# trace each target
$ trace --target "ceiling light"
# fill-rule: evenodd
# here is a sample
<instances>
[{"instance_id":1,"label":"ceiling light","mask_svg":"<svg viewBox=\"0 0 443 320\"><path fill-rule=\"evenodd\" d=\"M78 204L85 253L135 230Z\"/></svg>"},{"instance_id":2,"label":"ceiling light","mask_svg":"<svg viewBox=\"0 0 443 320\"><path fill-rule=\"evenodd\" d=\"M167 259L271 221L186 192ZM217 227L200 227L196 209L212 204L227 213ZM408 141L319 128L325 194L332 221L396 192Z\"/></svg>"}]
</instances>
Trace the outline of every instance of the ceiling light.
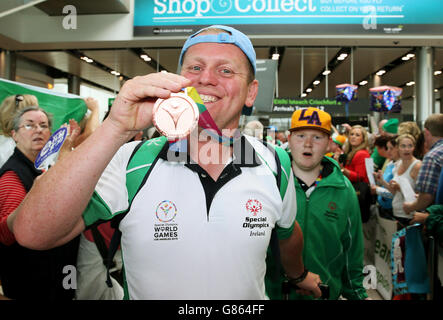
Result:
<instances>
[{"instance_id":1,"label":"ceiling light","mask_svg":"<svg viewBox=\"0 0 443 320\"><path fill-rule=\"evenodd\" d=\"M336 59L341 60L347 59L345 58L349 55L345 53L343 53Z\"/></svg>"},{"instance_id":2,"label":"ceiling light","mask_svg":"<svg viewBox=\"0 0 443 320\"><path fill-rule=\"evenodd\" d=\"M315 80L313 83L315 85L317 85L321 82L319 80Z\"/></svg>"},{"instance_id":3,"label":"ceiling light","mask_svg":"<svg viewBox=\"0 0 443 320\"><path fill-rule=\"evenodd\" d=\"M140 55L140 57L141 58L145 61L151 61L151 59L147 54L144 54Z\"/></svg>"},{"instance_id":4,"label":"ceiling light","mask_svg":"<svg viewBox=\"0 0 443 320\"><path fill-rule=\"evenodd\" d=\"M407 56L403 56L402 59L403 61L407 61L411 58Z\"/></svg>"},{"instance_id":5,"label":"ceiling light","mask_svg":"<svg viewBox=\"0 0 443 320\"><path fill-rule=\"evenodd\" d=\"M407 57L411 58L415 57L415 54L409 53L411 54L407 54Z\"/></svg>"},{"instance_id":6,"label":"ceiling light","mask_svg":"<svg viewBox=\"0 0 443 320\"><path fill-rule=\"evenodd\" d=\"M120 73L114 70L113 69L110 73L116 76L119 76L120 74Z\"/></svg>"},{"instance_id":7,"label":"ceiling light","mask_svg":"<svg viewBox=\"0 0 443 320\"><path fill-rule=\"evenodd\" d=\"M306 93L302 93L301 96L302 98L307 96L307 94Z\"/></svg>"},{"instance_id":8,"label":"ceiling light","mask_svg":"<svg viewBox=\"0 0 443 320\"><path fill-rule=\"evenodd\" d=\"M438 70L434 72L434 75L438 75L442 74L442 71L440 70Z\"/></svg>"},{"instance_id":9,"label":"ceiling light","mask_svg":"<svg viewBox=\"0 0 443 320\"><path fill-rule=\"evenodd\" d=\"M308 88L307 90L306 88L306 92L309 92L307 93L312 92L312 88Z\"/></svg>"},{"instance_id":10,"label":"ceiling light","mask_svg":"<svg viewBox=\"0 0 443 320\"><path fill-rule=\"evenodd\" d=\"M332 72L330 70L326 70L321 74L325 75L325 76L330 74Z\"/></svg>"},{"instance_id":11,"label":"ceiling light","mask_svg":"<svg viewBox=\"0 0 443 320\"><path fill-rule=\"evenodd\" d=\"M362 81L358 84L362 86L363 86L367 84L369 82L365 80Z\"/></svg>"},{"instance_id":12,"label":"ceiling light","mask_svg":"<svg viewBox=\"0 0 443 320\"><path fill-rule=\"evenodd\" d=\"M375 74L379 76L380 76L386 73L386 71L384 70L380 70Z\"/></svg>"},{"instance_id":13,"label":"ceiling light","mask_svg":"<svg viewBox=\"0 0 443 320\"><path fill-rule=\"evenodd\" d=\"M413 81L409 81L411 82L406 83L406 86L411 86L415 84L415 82Z\"/></svg>"},{"instance_id":14,"label":"ceiling light","mask_svg":"<svg viewBox=\"0 0 443 320\"><path fill-rule=\"evenodd\" d=\"M88 63L92 63L93 61L93 59L91 59L86 56L83 56L79 59L83 60Z\"/></svg>"},{"instance_id":15,"label":"ceiling light","mask_svg":"<svg viewBox=\"0 0 443 320\"><path fill-rule=\"evenodd\" d=\"M435 90L433 91L437 93L438 91L438 89L433 89Z\"/></svg>"},{"instance_id":16,"label":"ceiling light","mask_svg":"<svg viewBox=\"0 0 443 320\"><path fill-rule=\"evenodd\" d=\"M272 60L278 60L280 55L278 53L274 53L272 56Z\"/></svg>"}]
</instances>

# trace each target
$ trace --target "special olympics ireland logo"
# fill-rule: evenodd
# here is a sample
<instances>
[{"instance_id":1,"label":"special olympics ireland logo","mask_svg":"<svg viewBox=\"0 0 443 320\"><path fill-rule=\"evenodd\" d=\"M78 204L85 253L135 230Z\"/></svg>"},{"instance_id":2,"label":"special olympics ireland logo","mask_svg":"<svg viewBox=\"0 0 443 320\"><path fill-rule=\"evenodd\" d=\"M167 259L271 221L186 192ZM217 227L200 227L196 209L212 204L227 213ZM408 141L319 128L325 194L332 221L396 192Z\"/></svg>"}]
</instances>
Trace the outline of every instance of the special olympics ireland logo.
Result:
<instances>
[{"instance_id":1,"label":"special olympics ireland logo","mask_svg":"<svg viewBox=\"0 0 443 320\"><path fill-rule=\"evenodd\" d=\"M262 212L263 207L261 203L261 202L255 199L249 199L246 203L246 205L245 206L248 211L248 212L252 213L253 217Z\"/></svg>"},{"instance_id":2,"label":"special olympics ireland logo","mask_svg":"<svg viewBox=\"0 0 443 320\"><path fill-rule=\"evenodd\" d=\"M164 222L168 222L172 221L175 217L177 213L177 209L175 204L172 201L168 200L163 200L157 207L156 212L156 216L159 221Z\"/></svg>"}]
</instances>

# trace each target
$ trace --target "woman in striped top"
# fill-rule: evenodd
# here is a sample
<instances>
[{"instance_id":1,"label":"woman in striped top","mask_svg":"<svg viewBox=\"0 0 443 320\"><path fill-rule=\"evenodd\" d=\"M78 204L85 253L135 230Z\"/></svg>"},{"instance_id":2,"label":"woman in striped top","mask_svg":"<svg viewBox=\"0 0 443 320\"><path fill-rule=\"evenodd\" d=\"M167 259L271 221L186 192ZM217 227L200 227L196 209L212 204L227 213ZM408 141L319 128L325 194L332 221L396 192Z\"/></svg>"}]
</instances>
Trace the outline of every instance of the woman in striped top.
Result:
<instances>
[{"instance_id":1,"label":"woman in striped top","mask_svg":"<svg viewBox=\"0 0 443 320\"><path fill-rule=\"evenodd\" d=\"M12 137L17 144L13 154L0 169L0 278L3 291L5 296L12 299L43 299L47 300L66 299L72 299L74 295L74 290L64 290L63 285L63 268L68 265L75 265L78 246L78 238L60 247L48 250L39 251L27 249L16 242L12 228L12 223L14 212L31 188L35 180L42 172L34 167L34 162L40 150L44 147L50 136L51 123L50 118L44 109L31 105L17 112L13 121Z\"/></svg>"}]
</instances>

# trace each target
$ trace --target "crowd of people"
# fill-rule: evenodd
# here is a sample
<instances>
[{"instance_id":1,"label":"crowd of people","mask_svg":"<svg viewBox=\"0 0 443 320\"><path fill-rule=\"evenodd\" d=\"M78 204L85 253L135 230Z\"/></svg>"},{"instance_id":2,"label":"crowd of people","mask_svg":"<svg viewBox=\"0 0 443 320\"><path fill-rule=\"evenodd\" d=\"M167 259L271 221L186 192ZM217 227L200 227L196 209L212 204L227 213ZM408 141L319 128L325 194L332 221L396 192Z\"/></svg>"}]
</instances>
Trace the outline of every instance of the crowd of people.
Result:
<instances>
[{"instance_id":1,"label":"crowd of people","mask_svg":"<svg viewBox=\"0 0 443 320\"><path fill-rule=\"evenodd\" d=\"M91 114L79 124L72 120L67 125L69 133L56 163L46 172L34 168L35 158L50 137L51 117L32 96L17 95L6 98L0 109L2 144L9 145L10 152L0 165L0 279L4 298L57 300L84 299L284 299L281 286L284 281L293 286L289 299L313 299L322 297L321 284L329 286L329 299L369 300L363 284L363 228L370 205L377 203L381 215L398 221L399 228L415 223L422 223L428 232L442 235L443 206L435 202L443 196L438 188L443 162L443 114L434 114L427 119L422 130L413 122L400 122L395 118L382 120L376 133L360 125L344 125L345 132L338 132L329 113L315 108L299 109L292 114L290 128L270 136L266 127L256 120L239 129L242 108L252 107L258 91L255 51L248 37L234 28L218 25L200 30L187 39L180 55L181 74L162 72L134 78L124 84L104 121L99 122L97 101L91 98L84 99ZM162 137L152 128L153 106L157 98L165 99L187 87L196 88L213 121L210 128L197 128L184 140L177 142ZM64 266L76 266L76 284L66 286ZM373 159L375 184L371 185L367 172L367 159ZM205 130L214 131L204 139L192 140L192 134L203 134ZM144 129L149 128L150 139L141 139ZM116 271L109 278L108 267L112 264ZM109 253L115 245L120 249L115 256ZM407 189L417 193L417 198L410 198ZM184 141L186 148L176 147Z\"/></svg>"}]
</instances>

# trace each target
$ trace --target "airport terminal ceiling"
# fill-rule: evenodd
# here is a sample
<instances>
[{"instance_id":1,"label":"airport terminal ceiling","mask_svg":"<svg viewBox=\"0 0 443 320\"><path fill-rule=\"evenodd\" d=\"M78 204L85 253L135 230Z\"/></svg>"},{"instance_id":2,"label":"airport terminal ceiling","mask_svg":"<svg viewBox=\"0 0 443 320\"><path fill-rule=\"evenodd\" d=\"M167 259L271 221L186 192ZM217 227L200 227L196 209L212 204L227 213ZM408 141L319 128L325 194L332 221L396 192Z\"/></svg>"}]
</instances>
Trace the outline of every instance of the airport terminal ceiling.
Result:
<instances>
[{"instance_id":1,"label":"airport terminal ceiling","mask_svg":"<svg viewBox=\"0 0 443 320\"><path fill-rule=\"evenodd\" d=\"M303 93L313 98L335 97L335 85L346 83L360 84L358 97L367 97L375 74L381 70L387 71L380 77L380 84L403 87L403 99L411 99L414 94L414 86L416 58L416 47L422 45L424 40L417 37L415 43L413 38L406 39L391 37L352 39L346 36L342 39L298 37L283 36L277 37L255 36L251 37L256 49L257 59L271 59L274 53L279 53L277 90L279 97L299 97ZM27 59L49 67L48 75L53 78L62 77L72 74L91 84L95 84L112 92L117 92L122 82L133 77L161 70L176 72L180 49L185 37L174 40L168 39L134 39L130 41L72 42L25 43L9 37L0 30L0 48L16 52L18 60ZM438 99L443 85L443 75L437 73L443 69L443 55L442 36L426 38L425 45L435 46L434 57L434 88ZM49 16L53 15L54 7L57 1L41 1L40 8L32 7L12 15L19 15L30 10L41 12ZM82 6L96 16L104 6L87 7L86 1L70 1ZM122 1L106 0L108 11ZM327 63L331 72L327 77L328 86L326 89L326 77L322 74ZM123 15L125 9L115 7L116 13ZM16 4L21 1L5 0ZM66 1L58 1L58 6ZM320 80L318 84L312 84L316 80Z\"/></svg>"}]
</instances>

